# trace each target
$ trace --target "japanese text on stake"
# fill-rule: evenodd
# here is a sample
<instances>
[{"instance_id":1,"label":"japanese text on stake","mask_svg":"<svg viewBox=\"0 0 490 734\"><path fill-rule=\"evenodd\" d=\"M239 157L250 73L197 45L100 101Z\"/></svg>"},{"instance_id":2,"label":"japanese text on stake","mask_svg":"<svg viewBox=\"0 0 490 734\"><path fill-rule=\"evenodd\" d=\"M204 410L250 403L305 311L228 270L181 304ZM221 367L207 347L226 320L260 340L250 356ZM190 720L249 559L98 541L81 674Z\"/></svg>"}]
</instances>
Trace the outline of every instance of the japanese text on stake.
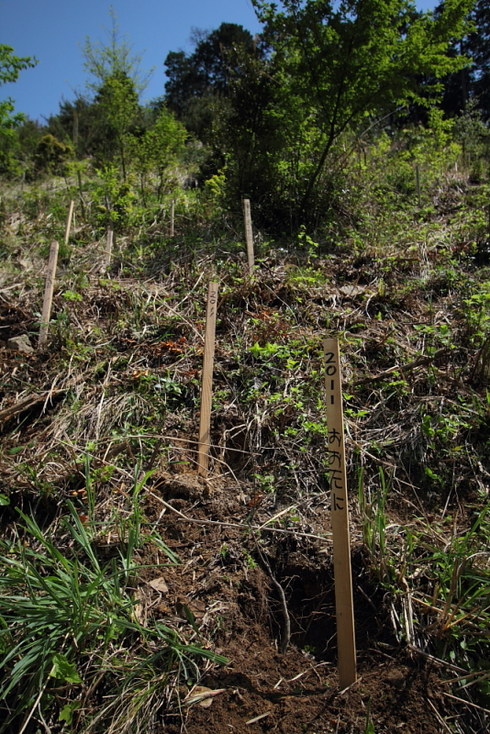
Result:
<instances>
[{"instance_id":1,"label":"japanese text on stake","mask_svg":"<svg viewBox=\"0 0 490 734\"><path fill-rule=\"evenodd\" d=\"M327 432L328 467L332 497L332 511L343 511L345 508L345 497L344 474L342 467L343 447L343 435L335 428L331 428ZM337 368L334 362L335 356L332 352L328 352L325 356L326 366L327 384L330 389L328 398L332 406L335 406L335 398L336 394L340 394L338 383L338 379Z\"/></svg>"}]
</instances>

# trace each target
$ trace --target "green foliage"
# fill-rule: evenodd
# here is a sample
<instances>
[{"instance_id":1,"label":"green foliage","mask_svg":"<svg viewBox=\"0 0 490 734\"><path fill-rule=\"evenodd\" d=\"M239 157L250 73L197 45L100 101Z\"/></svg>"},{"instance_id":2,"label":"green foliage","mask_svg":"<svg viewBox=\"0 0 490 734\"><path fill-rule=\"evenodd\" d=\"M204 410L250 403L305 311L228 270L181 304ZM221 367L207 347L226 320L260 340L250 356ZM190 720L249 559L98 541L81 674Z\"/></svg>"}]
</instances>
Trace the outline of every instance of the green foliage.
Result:
<instances>
[{"instance_id":1,"label":"green foliage","mask_svg":"<svg viewBox=\"0 0 490 734\"><path fill-rule=\"evenodd\" d=\"M242 26L230 23L222 23L219 28L209 33L194 30L195 49L191 56L182 51L169 53L164 63L168 80L165 85L165 102L185 125L188 130L204 141L208 140L215 120L223 108L223 99L230 95L230 86L244 71L241 62L242 55L252 56L262 54L260 46Z\"/></svg>"},{"instance_id":2,"label":"green foliage","mask_svg":"<svg viewBox=\"0 0 490 734\"><path fill-rule=\"evenodd\" d=\"M93 42L86 36L82 51L84 59L84 69L89 75L87 86L89 90L97 92L110 78L128 78L136 91L138 96L145 88L152 72L144 72L140 69L141 55L132 53L132 46L125 36L121 37L115 11L111 5L109 12L111 19L111 29L105 31L109 38L109 43Z\"/></svg>"},{"instance_id":3,"label":"green foliage","mask_svg":"<svg viewBox=\"0 0 490 734\"><path fill-rule=\"evenodd\" d=\"M371 717L371 698L370 698L367 705L366 710L366 714L364 730L364 734L376 734L374 724Z\"/></svg>"},{"instance_id":4,"label":"green foliage","mask_svg":"<svg viewBox=\"0 0 490 734\"><path fill-rule=\"evenodd\" d=\"M117 571L108 573L101 567L90 545L86 532L73 508L71 512L73 524L67 526L75 541L86 552L87 561L65 558L32 518L23 515L26 533L40 544L40 550L23 549L21 542L3 545L2 564L4 568L3 588L0 600L0 615L10 627L2 633L5 655L0 663L3 670L2 699L7 701L15 694L15 702L10 714L4 721L4 726L21 711L28 711L40 689L48 684L48 677L62 677L60 662L65 671L71 671L71 679L76 677L73 665L76 650L83 651L91 649L97 640L103 647L111 640L134 628L130 615L131 600L119 583ZM47 577L37 569L49 570ZM65 683L73 684L79 681L65 679Z\"/></svg>"},{"instance_id":5,"label":"green foliage","mask_svg":"<svg viewBox=\"0 0 490 734\"><path fill-rule=\"evenodd\" d=\"M104 231L111 225L116 232L133 223L133 218L135 214L135 205L137 201L137 196L132 185L134 181L130 177L126 180L121 180L118 170L114 165L107 165L97 171L95 180L92 189L92 195L97 213L97 223Z\"/></svg>"},{"instance_id":6,"label":"green foliage","mask_svg":"<svg viewBox=\"0 0 490 734\"><path fill-rule=\"evenodd\" d=\"M162 106L153 124L140 135L131 135L128 139L128 146L136 171L140 174L143 197L145 197L146 189L146 182L151 172L157 173L158 177L157 197L161 202L166 186L166 179L171 185L172 177L168 175L168 170L171 166L176 164L179 158L183 153L188 135L183 125L177 121L174 117L166 108Z\"/></svg>"},{"instance_id":7,"label":"green foliage","mask_svg":"<svg viewBox=\"0 0 490 734\"><path fill-rule=\"evenodd\" d=\"M486 339L490 330L490 282L487 281L480 284L477 291L463 301L465 318L468 328L471 341L478 347L482 346Z\"/></svg>"},{"instance_id":8,"label":"green foliage","mask_svg":"<svg viewBox=\"0 0 490 734\"><path fill-rule=\"evenodd\" d=\"M441 109L434 107L428 111L427 125L409 128L404 131L405 150L401 158L424 167L426 171L434 170L438 171L447 170L454 165L460 155L461 149L453 139L453 131L454 121L444 119L444 115Z\"/></svg>"},{"instance_id":9,"label":"green foliage","mask_svg":"<svg viewBox=\"0 0 490 734\"><path fill-rule=\"evenodd\" d=\"M46 134L38 142L34 156L36 170L43 172L60 175L65 171L66 164L73 154L73 150L71 146L63 143L58 140L51 134Z\"/></svg>"},{"instance_id":10,"label":"green foliage","mask_svg":"<svg viewBox=\"0 0 490 734\"><path fill-rule=\"evenodd\" d=\"M7 173L12 173L16 171L13 155L17 140L16 129L26 118L22 113L15 113L14 102L9 98L0 101L0 172ZM30 57L19 57L14 55L13 48L5 44L0 44L0 85L16 81L21 70L32 68L37 64L37 60Z\"/></svg>"},{"instance_id":11,"label":"green foliage","mask_svg":"<svg viewBox=\"0 0 490 734\"><path fill-rule=\"evenodd\" d=\"M393 572L391 559L388 553L386 528L387 524L386 508L389 486L381 466L379 472L379 483L375 491L368 492L364 483L364 471L360 468L358 479L358 497L363 533L363 541L369 556L369 560L375 573L380 580L389 583L392 579Z\"/></svg>"},{"instance_id":12,"label":"green foliage","mask_svg":"<svg viewBox=\"0 0 490 734\"><path fill-rule=\"evenodd\" d=\"M183 643L178 634L157 620L149 628L142 626L135 614L130 582L137 569L133 555L139 543L138 495L149 473L136 482L133 493L134 511L124 530L127 543L119 563L102 564L92 542L94 527L91 520L88 527L70 503L65 528L71 538L72 552L60 551L50 533L42 529L32 517L22 513L23 535L0 543L0 565L2 569L0 604L0 640L2 680L0 686L3 714L0 731L5 731L22 716L30 718L38 704L44 713L58 711L58 721L71 722L79 707L78 690L91 676L90 659L107 659L98 675L115 685L116 695L108 708L113 718L122 697L141 696L140 680L145 677L144 691L148 681L159 677L163 685L175 662L179 660L188 678L198 656L224 663L224 658L196 646ZM124 653L131 657L131 666L121 683ZM131 642L135 635L140 641L140 654L133 649ZM159 648L159 653L149 652L154 643ZM130 670L138 671L134 681Z\"/></svg>"},{"instance_id":13,"label":"green foliage","mask_svg":"<svg viewBox=\"0 0 490 734\"><path fill-rule=\"evenodd\" d=\"M254 0L259 19L264 23L266 38L273 46L277 80L283 88L282 101L278 111L285 129L290 131L288 146L283 149L283 159L288 160L291 145L301 142L303 166L297 164L298 200L295 216L304 215L309 209L309 217L327 159L341 135L349 129L366 127L370 117L392 111L398 106L412 103L429 104L441 87L436 81L421 83L416 80L429 73L434 80L466 63L462 57L450 58L445 54L451 38L462 34L465 28L464 18L472 3L449 0L437 20L426 14L416 14L412 5L405 0L329 3L318 0L284 0L280 8L275 4Z\"/></svg>"},{"instance_id":14,"label":"green foliage","mask_svg":"<svg viewBox=\"0 0 490 734\"><path fill-rule=\"evenodd\" d=\"M488 162L490 147L490 132L488 126L483 122L481 111L477 108L477 104L476 100L470 100L467 105L464 111L454 122L454 131L455 137L462 147L464 156L463 161L466 167L470 169L472 180L477 181L483 180L483 176L485 164L485 156Z\"/></svg>"}]
</instances>

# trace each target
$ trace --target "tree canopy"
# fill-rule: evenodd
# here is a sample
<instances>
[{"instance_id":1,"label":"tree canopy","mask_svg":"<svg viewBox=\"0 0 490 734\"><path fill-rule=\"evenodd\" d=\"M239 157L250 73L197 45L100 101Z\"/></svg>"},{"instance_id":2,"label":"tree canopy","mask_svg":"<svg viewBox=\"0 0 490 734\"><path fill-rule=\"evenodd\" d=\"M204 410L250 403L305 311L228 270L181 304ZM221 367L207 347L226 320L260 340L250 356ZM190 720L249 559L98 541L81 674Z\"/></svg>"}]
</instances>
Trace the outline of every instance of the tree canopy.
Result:
<instances>
[{"instance_id":1,"label":"tree canopy","mask_svg":"<svg viewBox=\"0 0 490 734\"><path fill-rule=\"evenodd\" d=\"M328 155L339 136L350 127L362 125L362 121L412 103L430 104L441 91L440 78L468 62L461 56L451 57L446 53L451 40L465 34L467 16L474 0L446 0L436 19L429 13L417 13L414 3L407 0L344 0L340 3L321 0L283 0L279 5L262 0L253 0L257 15L264 26L265 39L271 44L282 83L289 91L285 98L299 110L301 122L308 120L316 129L317 140L301 197L301 210L306 210Z\"/></svg>"},{"instance_id":2,"label":"tree canopy","mask_svg":"<svg viewBox=\"0 0 490 734\"><path fill-rule=\"evenodd\" d=\"M490 11L485 0L443 0L433 12L418 12L414 0L251 0L264 31L257 37L238 24L223 23L214 31L193 30L194 49L190 54L178 49L167 54L164 64L167 76L165 95L145 106L139 100L146 76L141 70L141 57L120 33L113 8L107 42L93 42L87 38L82 49L88 78L86 88L74 101L61 101L60 109L41 130L31 126L22 139L32 152L44 138L43 159L51 159L65 146L60 167L68 156L89 157L95 168L111 167L124 180L137 173L143 198L157 181L157 198L161 201L169 169L187 149L200 172L192 171L202 183L218 175L225 205L238 211L243 194L256 200L256 215L263 224L284 230L324 219L338 187L336 178L353 149L375 132L395 137L402 121L421 123L420 129L443 119L429 110L440 107L451 115L459 115L470 98L474 124L480 111L490 119L489 75L490 63ZM34 65L33 59L15 57L10 47L0 45L0 84L14 79L21 69ZM14 116L10 99L0 107L0 135L10 135L9 152L13 152L12 131L19 148L21 139L14 127L22 118Z\"/></svg>"},{"instance_id":3,"label":"tree canopy","mask_svg":"<svg viewBox=\"0 0 490 734\"><path fill-rule=\"evenodd\" d=\"M167 105L190 130L200 137L205 137L211 126L220 99L229 98L232 92L231 85L242 75L242 60L244 55L261 58L265 52L263 43L253 38L250 32L239 25L230 23L222 23L219 28L209 33L194 30L195 50L189 55L182 51L170 52L167 56L164 63L168 80L165 85L165 100Z\"/></svg>"},{"instance_id":4,"label":"tree canopy","mask_svg":"<svg viewBox=\"0 0 490 734\"><path fill-rule=\"evenodd\" d=\"M468 53L472 56L473 65L471 69L471 92L476 99L485 119L490 119L490 5L487 0L477 0L474 10L471 16L474 23L474 30L468 38Z\"/></svg>"},{"instance_id":5,"label":"tree canopy","mask_svg":"<svg viewBox=\"0 0 490 734\"><path fill-rule=\"evenodd\" d=\"M25 120L25 116L21 113L15 113L14 101L10 98L0 101L0 167L6 170L9 168L9 161L12 151L11 146L13 139L13 131L21 122ZM6 83L15 82L20 72L25 69L32 68L37 64L37 60L31 57L19 57L14 55L14 50L11 46L4 44L0 44L0 86Z\"/></svg>"},{"instance_id":6,"label":"tree canopy","mask_svg":"<svg viewBox=\"0 0 490 734\"><path fill-rule=\"evenodd\" d=\"M6 83L15 82L21 70L32 68L38 63L36 59L29 57L18 57L14 55L12 47L4 44L0 44L0 86ZM0 102L0 133L3 134L24 119L24 115L21 113L14 114L14 104L12 98L8 98Z\"/></svg>"},{"instance_id":7,"label":"tree canopy","mask_svg":"<svg viewBox=\"0 0 490 734\"><path fill-rule=\"evenodd\" d=\"M106 43L99 41L94 42L87 36L82 48L84 60L84 69L88 74L87 87L90 92L97 92L105 81L110 77L125 75L131 79L138 96L145 88L152 73L152 70L146 72L141 69L142 54L133 53L133 47L125 36L121 36L116 15L111 5L110 11L111 21L111 29L106 31L110 41Z\"/></svg>"}]
</instances>

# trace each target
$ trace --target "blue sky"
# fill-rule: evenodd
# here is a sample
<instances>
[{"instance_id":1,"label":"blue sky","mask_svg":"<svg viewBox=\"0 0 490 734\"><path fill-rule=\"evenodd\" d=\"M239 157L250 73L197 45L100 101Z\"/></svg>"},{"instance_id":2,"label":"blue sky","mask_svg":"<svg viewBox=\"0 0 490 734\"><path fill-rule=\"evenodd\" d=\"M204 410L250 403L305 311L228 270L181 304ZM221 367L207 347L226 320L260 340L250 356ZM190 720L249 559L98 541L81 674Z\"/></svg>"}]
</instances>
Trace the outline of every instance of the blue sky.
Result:
<instances>
[{"instance_id":1,"label":"blue sky","mask_svg":"<svg viewBox=\"0 0 490 734\"><path fill-rule=\"evenodd\" d=\"M83 68L82 46L87 36L93 42L108 40L106 30L111 28L109 9L112 4L118 22L121 36L125 36L132 46L134 52L143 54L141 69L155 68L142 100L163 96L165 80L163 63L168 52L180 50L191 51L190 34L193 27L213 31L223 22L238 23L253 33L261 31L250 0L113 0L108 2L97 0L0 0L0 42L13 47L17 56L35 56L39 62L35 68L22 71L17 82L0 87L0 100L10 96L15 102L16 110L24 112L31 118L40 120L56 113L61 99L74 99L76 91L83 92L87 75ZM437 0L416 0L419 9L432 9Z\"/></svg>"}]
</instances>

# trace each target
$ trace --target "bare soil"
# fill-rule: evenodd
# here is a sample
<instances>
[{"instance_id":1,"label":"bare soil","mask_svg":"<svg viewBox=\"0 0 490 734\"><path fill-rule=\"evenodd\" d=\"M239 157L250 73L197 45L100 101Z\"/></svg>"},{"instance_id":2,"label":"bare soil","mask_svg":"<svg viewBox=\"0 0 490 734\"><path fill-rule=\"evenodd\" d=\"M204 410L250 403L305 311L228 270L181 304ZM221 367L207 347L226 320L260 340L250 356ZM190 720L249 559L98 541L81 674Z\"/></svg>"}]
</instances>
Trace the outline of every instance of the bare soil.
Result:
<instances>
[{"instance_id":1,"label":"bare soil","mask_svg":"<svg viewBox=\"0 0 490 734\"><path fill-rule=\"evenodd\" d=\"M339 690L336 671L335 604L330 547L319 542L287 535L269 544L269 567L286 592L292 632L290 645L283 655L279 650L284 627L283 611L267 568L243 566L243 556L251 542L232 527L187 522L167 512L159 521L167 526L166 537L172 537L171 545L181 556L187 547L190 552L187 564L163 572L169 588L168 601L160 607L163 614L178 613L185 602L200 626L205 616L207 625L215 625L214 639L217 650L229 659L229 664L204 676L201 684L220 692L207 709L196 704L187 711L165 716L162 731L196 734L223 734L227 732L278 732L290 734L301 732L365 732L369 721L375 722L375 732L403 731L412 734L438 734L441 730L439 715L450 709L440 665L397 643L381 591L372 580L363 576L362 548L354 548L356 630L358 655L358 681L346 691ZM239 523L247 509L238 501L233 501L237 488L226 484L212 490L205 499L197 477L191 498L172 501L183 515L192 512L194 517L226 523ZM189 491L190 477L181 480L175 478L157 485L148 498L148 513L159 517L161 506L155 496L170 500ZM316 513L317 528L328 527L329 513L318 505ZM260 525L259 512L253 520Z\"/></svg>"}]
</instances>

